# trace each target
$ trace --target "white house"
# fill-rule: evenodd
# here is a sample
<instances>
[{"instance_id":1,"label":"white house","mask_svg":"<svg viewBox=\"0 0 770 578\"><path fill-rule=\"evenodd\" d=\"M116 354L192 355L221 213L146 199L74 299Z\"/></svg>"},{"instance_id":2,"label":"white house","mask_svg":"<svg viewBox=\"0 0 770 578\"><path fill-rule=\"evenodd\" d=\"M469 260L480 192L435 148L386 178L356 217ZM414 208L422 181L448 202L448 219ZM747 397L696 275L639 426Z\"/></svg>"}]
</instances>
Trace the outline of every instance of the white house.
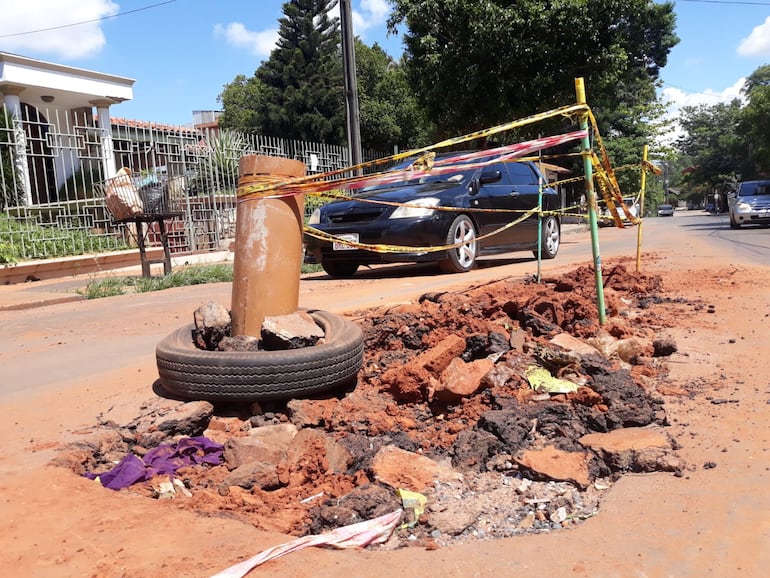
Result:
<instances>
[{"instance_id":1,"label":"white house","mask_svg":"<svg viewBox=\"0 0 770 578\"><path fill-rule=\"evenodd\" d=\"M3 108L15 119L12 123L15 143L14 163L20 188L18 199L28 206L56 201L63 183L76 171L87 165L90 170L98 170L102 178L111 178L116 172L110 115L110 106L132 99L134 79L47 62L9 53L0 52L0 113Z\"/></svg>"}]
</instances>

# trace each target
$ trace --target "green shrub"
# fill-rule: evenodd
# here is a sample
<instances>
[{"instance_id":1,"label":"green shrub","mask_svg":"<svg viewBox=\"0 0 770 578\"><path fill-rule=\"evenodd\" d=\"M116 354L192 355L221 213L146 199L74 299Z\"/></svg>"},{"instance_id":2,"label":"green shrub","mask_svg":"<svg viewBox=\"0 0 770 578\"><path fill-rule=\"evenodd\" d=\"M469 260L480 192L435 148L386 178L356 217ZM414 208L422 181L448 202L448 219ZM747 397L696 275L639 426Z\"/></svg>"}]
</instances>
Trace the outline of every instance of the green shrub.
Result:
<instances>
[{"instance_id":1,"label":"green shrub","mask_svg":"<svg viewBox=\"0 0 770 578\"><path fill-rule=\"evenodd\" d=\"M19 220L0 214L0 236L3 240L0 244L0 263L15 263L21 260L39 258L51 258L76 255L81 255L88 252L110 250L120 250L129 248L124 240L107 237L94 237L85 229L64 229L49 225L34 225L28 220Z\"/></svg>"}]
</instances>

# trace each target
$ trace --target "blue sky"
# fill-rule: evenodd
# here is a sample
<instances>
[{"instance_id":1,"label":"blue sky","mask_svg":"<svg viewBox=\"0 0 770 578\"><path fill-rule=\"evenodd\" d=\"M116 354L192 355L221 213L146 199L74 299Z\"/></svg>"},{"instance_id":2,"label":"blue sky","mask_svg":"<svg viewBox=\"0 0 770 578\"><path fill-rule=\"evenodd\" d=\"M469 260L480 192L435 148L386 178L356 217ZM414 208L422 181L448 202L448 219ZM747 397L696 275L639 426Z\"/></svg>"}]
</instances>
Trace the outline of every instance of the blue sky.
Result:
<instances>
[{"instance_id":1,"label":"blue sky","mask_svg":"<svg viewBox=\"0 0 770 578\"><path fill-rule=\"evenodd\" d=\"M239 73L250 77L275 44L283 0L1 0L0 50L17 54L135 79L134 100L112 107L112 116L174 124L191 123L193 110L218 110L217 96ZM761 65L770 64L770 1L677 0L675 7L680 44L671 52L668 65L662 70L663 94L674 110L683 104L713 103L737 97L744 78ZM385 25L390 6L386 0L352 0L355 33L369 45L376 41L396 58L401 52L400 37L387 36ZM587 89L590 105L590 85Z\"/></svg>"}]
</instances>

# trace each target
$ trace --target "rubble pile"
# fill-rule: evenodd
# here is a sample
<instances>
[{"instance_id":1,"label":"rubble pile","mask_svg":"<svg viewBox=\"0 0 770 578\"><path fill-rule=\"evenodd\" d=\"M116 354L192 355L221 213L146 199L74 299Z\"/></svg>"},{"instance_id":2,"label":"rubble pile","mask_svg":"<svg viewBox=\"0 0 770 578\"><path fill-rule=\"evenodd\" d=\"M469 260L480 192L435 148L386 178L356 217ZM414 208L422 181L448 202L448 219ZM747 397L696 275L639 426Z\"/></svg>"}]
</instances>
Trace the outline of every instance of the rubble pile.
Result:
<instances>
[{"instance_id":1,"label":"rubble pile","mask_svg":"<svg viewBox=\"0 0 770 578\"><path fill-rule=\"evenodd\" d=\"M630 272L619 262L603 272L608 321L600 327L596 313L593 269L585 267L539 282L508 279L458 292L425 294L415 303L355 315L365 334L365 360L355 387L316 399L298 399L239 407L215 407L206 401L185 402L157 397L149 400L131 423L119 425L103 414L94 435L66 448L56 462L81 474L102 474L129 453L140 458L163 444L174 444L183 436L201 436L221 446L221 464L183 464L171 474L155 475L119 490L173 500L173 504L209 515L232 516L266 530L302 535L318 533L405 508L404 524L384 547L419 545L431 548L462 541L499 538L527 532L549 532L576 524L598 512L602 495L626 472L664 471L679 474L688 467L676 456L677 443L667 435L665 406L657 388L666 378L665 357L676 352L676 343L664 334L669 323L662 312L668 302L659 277Z\"/></svg>"}]
</instances>

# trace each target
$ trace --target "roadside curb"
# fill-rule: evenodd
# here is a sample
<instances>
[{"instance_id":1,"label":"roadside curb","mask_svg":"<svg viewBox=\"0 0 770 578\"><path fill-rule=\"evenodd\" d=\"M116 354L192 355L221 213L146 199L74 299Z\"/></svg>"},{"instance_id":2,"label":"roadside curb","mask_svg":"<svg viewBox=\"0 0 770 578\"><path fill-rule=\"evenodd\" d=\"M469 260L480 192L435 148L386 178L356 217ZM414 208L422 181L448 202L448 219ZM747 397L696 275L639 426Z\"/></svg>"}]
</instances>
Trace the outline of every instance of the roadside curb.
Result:
<instances>
[{"instance_id":1,"label":"roadside curb","mask_svg":"<svg viewBox=\"0 0 770 578\"><path fill-rule=\"evenodd\" d=\"M78 293L96 279L114 275L141 275L138 251L127 251L114 254L82 256L23 263L0 271L0 311L15 311L87 300L86 295ZM230 250L211 253L173 257L172 262L174 267L190 264L212 264L233 261L234 252ZM570 235L590 230L588 225L583 223L568 223L562 225L562 235Z\"/></svg>"},{"instance_id":2,"label":"roadside curb","mask_svg":"<svg viewBox=\"0 0 770 578\"><path fill-rule=\"evenodd\" d=\"M83 290L93 281L112 276L141 276L141 270L138 254L132 251L113 255L95 255L25 263L15 266L16 270L13 275L21 280L17 282L10 282L11 274L4 276L0 273L0 311L15 311L65 303L87 300ZM211 264L232 262L233 253L228 251L215 252L172 257L172 267L178 267L195 264ZM162 271L162 265L155 264L153 269ZM37 274L42 271L48 276L39 278ZM83 268L96 264L96 268L92 270Z\"/></svg>"},{"instance_id":3,"label":"roadside curb","mask_svg":"<svg viewBox=\"0 0 770 578\"><path fill-rule=\"evenodd\" d=\"M65 295L60 293L56 294L51 294L42 292L34 298L27 298L28 293L17 293L21 298L16 300L5 295L0 296L0 312L5 311L16 311L36 308L45 306L87 300L84 295L75 294Z\"/></svg>"}]
</instances>

